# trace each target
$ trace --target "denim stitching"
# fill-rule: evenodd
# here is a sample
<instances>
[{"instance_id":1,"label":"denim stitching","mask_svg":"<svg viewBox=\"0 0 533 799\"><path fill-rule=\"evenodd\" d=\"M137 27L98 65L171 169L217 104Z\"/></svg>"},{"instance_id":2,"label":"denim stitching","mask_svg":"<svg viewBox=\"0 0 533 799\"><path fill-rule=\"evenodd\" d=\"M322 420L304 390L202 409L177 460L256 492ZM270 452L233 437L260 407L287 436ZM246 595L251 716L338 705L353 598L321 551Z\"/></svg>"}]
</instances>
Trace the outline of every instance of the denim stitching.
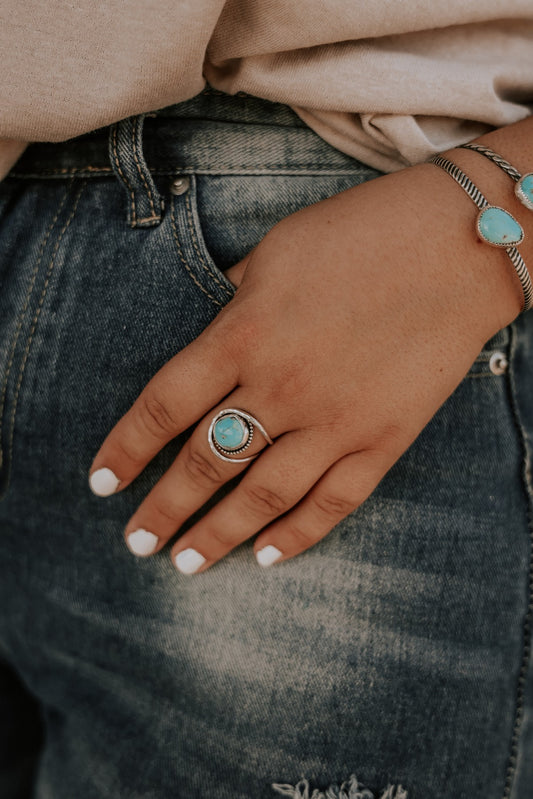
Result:
<instances>
[{"instance_id":1,"label":"denim stitching","mask_svg":"<svg viewBox=\"0 0 533 799\"><path fill-rule=\"evenodd\" d=\"M78 173L88 171L112 173L112 167L87 165L88 166L78 167L48 168L39 170L36 172L17 172L14 170L7 175L11 177L23 178L27 176L31 177L35 175L53 175L57 174L74 175Z\"/></svg>"},{"instance_id":2,"label":"denim stitching","mask_svg":"<svg viewBox=\"0 0 533 799\"><path fill-rule=\"evenodd\" d=\"M319 163L311 163L289 166L285 164L223 164L185 165L180 167L180 174L187 173L206 173L211 170L216 175L224 173L232 174L258 174L257 170L268 172L275 171L282 175L293 174L308 174L307 170L313 170L310 174L320 174L336 176L352 176L366 173L365 169L345 168L332 168ZM14 170L8 176L20 178L31 177L38 175L53 175L60 174L73 175L87 171L104 172L108 173L112 171L110 167L103 166L99 167L90 165L81 167L49 168L41 169L34 172L18 172ZM148 167L152 174L164 175L176 173L176 162L157 167ZM239 173L234 173L233 170L239 170Z\"/></svg>"},{"instance_id":3,"label":"denim stitching","mask_svg":"<svg viewBox=\"0 0 533 799\"><path fill-rule=\"evenodd\" d=\"M146 217L138 218L136 219L137 225L138 225L145 222L152 221L155 219L159 219L161 217L155 216L149 216L151 217Z\"/></svg>"},{"instance_id":4,"label":"denim stitching","mask_svg":"<svg viewBox=\"0 0 533 799\"><path fill-rule=\"evenodd\" d=\"M3 383L2 392L0 399L0 468L3 464L2 436L3 426L3 417L9 377L13 363L16 349L22 326L29 304L46 245L49 239L56 222L64 206L68 196L68 190L66 190L58 209L50 225L47 230L40 246L35 267L31 276L29 285L25 300L19 318Z\"/></svg>"},{"instance_id":5,"label":"denim stitching","mask_svg":"<svg viewBox=\"0 0 533 799\"><path fill-rule=\"evenodd\" d=\"M469 373L465 376L469 379L490 378L504 377L504 373L503 375L497 375L489 371L485 372Z\"/></svg>"},{"instance_id":6,"label":"denim stitching","mask_svg":"<svg viewBox=\"0 0 533 799\"><path fill-rule=\"evenodd\" d=\"M139 175L147 192L149 202L152 215L151 217L147 217L136 221L143 222L159 218L155 210L153 199L153 195L140 164L137 151L137 135L139 123L139 117L136 117L133 122L132 135L132 146L133 154Z\"/></svg>"},{"instance_id":7,"label":"denim stitching","mask_svg":"<svg viewBox=\"0 0 533 799\"><path fill-rule=\"evenodd\" d=\"M528 454L520 419L519 409L516 402L514 380L510 369L509 371L509 387L510 401L514 424L520 440L523 461L522 466L522 477L526 496L528 500L528 511L527 515L530 541L530 557L528 577L528 604L523 623L523 645L521 665L516 688L516 695L515 718L506 773L504 791L502 799L510 799L516 769L518 746L524 713L524 699L526 679L531 651L532 624L533 614L533 509L531 499L533 492L533 486L530 479L528 465ZM513 346L516 333L511 329L511 346Z\"/></svg>"},{"instance_id":8,"label":"denim stitching","mask_svg":"<svg viewBox=\"0 0 533 799\"><path fill-rule=\"evenodd\" d=\"M130 207L131 221L132 225L136 225L136 212L134 192L125 175L120 165L117 149L117 134L118 126L116 123L113 127L112 140L112 149L114 161L118 171L126 187L130 194Z\"/></svg>"},{"instance_id":9,"label":"denim stitching","mask_svg":"<svg viewBox=\"0 0 533 799\"><path fill-rule=\"evenodd\" d=\"M80 187L75 197L72 210L69 217L59 235L53 250L48 268L42 293L32 322L32 326L25 350L23 360L20 369L19 377L15 391L13 409L11 416L11 426L9 450L8 462L12 463L13 451L14 433L18 400L23 379L25 368L29 355L33 339L42 307L45 299L55 263L55 259L62 239L76 212L82 192L86 186L85 180ZM8 475L8 479L6 485L6 492L9 487L10 475Z\"/></svg>"},{"instance_id":10,"label":"denim stitching","mask_svg":"<svg viewBox=\"0 0 533 799\"><path fill-rule=\"evenodd\" d=\"M199 246L193 218L191 201L189 194L186 197L186 208L188 221L188 225L194 249L198 257L203 268L226 293L232 298L234 294L224 284L219 277L209 266L201 253Z\"/></svg>"},{"instance_id":11,"label":"denim stitching","mask_svg":"<svg viewBox=\"0 0 533 799\"><path fill-rule=\"evenodd\" d=\"M356 174L365 174L367 170L363 168L357 172L354 167L352 169L340 167L336 170L326 166L322 163L318 162L300 163L296 165L290 166L286 163L276 164L229 164L223 164L206 162L203 166L193 165L188 165L180 166L180 173L185 171L194 172L200 169L213 169L225 171L229 171L234 169L251 170L262 169L268 171L274 169L283 171L283 174L298 173L306 169L315 169L319 172L323 172L334 174L338 172L351 175ZM378 170L372 170L374 173Z\"/></svg>"},{"instance_id":12,"label":"denim stitching","mask_svg":"<svg viewBox=\"0 0 533 799\"><path fill-rule=\"evenodd\" d=\"M171 204L171 219L173 234L179 257L182 263L191 277L193 281L197 286L204 293L219 307L223 307L223 304L219 301L211 294L204 287L195 276L183 255L177 232L174 204Z\"/></svg>"}]
</instances>

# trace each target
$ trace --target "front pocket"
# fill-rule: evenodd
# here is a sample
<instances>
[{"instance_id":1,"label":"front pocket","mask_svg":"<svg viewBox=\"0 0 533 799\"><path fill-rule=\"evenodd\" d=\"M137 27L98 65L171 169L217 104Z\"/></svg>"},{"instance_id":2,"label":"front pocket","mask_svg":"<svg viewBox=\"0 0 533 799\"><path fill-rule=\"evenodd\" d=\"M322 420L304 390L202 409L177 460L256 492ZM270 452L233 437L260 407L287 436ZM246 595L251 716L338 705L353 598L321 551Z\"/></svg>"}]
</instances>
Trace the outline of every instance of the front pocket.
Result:
<instances>
[{"instance_id":1,"label":"front pocket","mask_svg":"<svg viewBox=\"0 0 533 799\"><path fill-rule=\"evenodd\" d=\"M195 175L181 176L182 185L187 187L181 194L171 194L169 200L170 205L169 212L173 238L179 262L181 266L188 275L193 284L217 306L221 308L231 300L236 290L235 286L227 279L223 272L215 263L206 245L198 212L197 201L197 184Z\"/></svg>"},{"instance_id":2,"label":"front pocket","mask_svg":"<svg viewBox=\"0 0 533 799\"><path fill-rule=\"evenodd\" d=\"M235 289L223 272L244 258L279 221L303 208L323 200L375 176L375 171L347 171L343 173L318 173L303 169L298 173L287 174L279 171L236 174L177 174L170 185L168 215L179 262L197 288L219 308L227 303L234 295Z\"/></svg>"}]
</instances>

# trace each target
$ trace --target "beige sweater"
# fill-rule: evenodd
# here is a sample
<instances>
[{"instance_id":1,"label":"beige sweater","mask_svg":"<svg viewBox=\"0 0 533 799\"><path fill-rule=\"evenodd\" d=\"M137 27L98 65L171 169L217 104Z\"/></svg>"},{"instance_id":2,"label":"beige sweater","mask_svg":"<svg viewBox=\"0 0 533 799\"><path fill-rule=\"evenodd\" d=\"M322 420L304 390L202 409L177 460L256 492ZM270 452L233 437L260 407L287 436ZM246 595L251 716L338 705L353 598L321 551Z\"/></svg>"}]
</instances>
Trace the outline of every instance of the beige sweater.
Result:
<instances>
[{"instance_id":1,"label":"beige sweater","mask_svg":"<svg viewBox=\"0 0 533 799\"><path fill-rule=\"evenodd\" d=\"M495 126L503 126L528 116L533 110L533 0L271 0L106 0L100 4L87 0L5 0L0 8L0 178L4 176L29 141L62 141L133 114L157 109L189 98L203 89L205 78L212 86L229 93L241 91L290 105L322 137L341 150L387 172L427 159L433 153L468 140Z\"/></svg>"}]
</instances>

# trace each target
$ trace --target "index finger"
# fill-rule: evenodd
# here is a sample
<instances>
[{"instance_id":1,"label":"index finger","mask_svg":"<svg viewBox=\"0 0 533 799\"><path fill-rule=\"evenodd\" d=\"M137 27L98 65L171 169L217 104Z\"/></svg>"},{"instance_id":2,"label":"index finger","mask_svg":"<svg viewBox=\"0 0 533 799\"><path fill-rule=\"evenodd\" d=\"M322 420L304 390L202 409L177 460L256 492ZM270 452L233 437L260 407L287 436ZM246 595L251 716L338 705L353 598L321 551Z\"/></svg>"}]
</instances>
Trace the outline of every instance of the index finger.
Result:
<instances>
[{"instance_id":1,"label":"index finger","mask_svg":"<svg viewBox=\"0 0 533 799\"><path fill-rule=\"evenodd\" d=\"M119 421L107 436L94 459L90 470L89 483L93 492L99 496L107 496L128 485L166 444L203 416L236 386L238 378L237 367L224 347L221 336L210 335L206 329L202 335L164 365L147 384L131 408Z\"/></svg>"}]
</instances>

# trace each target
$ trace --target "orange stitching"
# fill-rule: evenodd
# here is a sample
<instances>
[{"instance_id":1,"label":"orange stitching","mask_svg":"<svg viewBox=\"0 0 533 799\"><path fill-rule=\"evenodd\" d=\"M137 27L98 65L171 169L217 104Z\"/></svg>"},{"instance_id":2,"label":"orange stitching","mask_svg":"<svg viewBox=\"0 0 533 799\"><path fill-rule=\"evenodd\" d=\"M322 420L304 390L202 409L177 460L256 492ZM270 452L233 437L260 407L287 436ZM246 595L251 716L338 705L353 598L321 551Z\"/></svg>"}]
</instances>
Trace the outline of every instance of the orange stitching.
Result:
<instances>
[{"instance_id":1,"label":"orange stitching","mask_svg":"<svg viewBox=\"0 0 533 799\"><path fill-rule=\"evenodd\" d=\"M55 245L48 268L43 289L32 324L29 338L26 346L17 384L15 392L12 415L11 416L11 430L8 462L11 463L13 456L13 447L15 422L19 395L25 369L37 324L47 291L52 274L58 249L65 232L69 226L76 212L81 195L86 185L85 180L79 189L75 198L73 207L71 213L60 234ZM6 486L6 492L9 486L9 477Z\"/></svg>"},{"instance_id":2,"label":"orange stitching","mask_svg":"<svg viewBox=\"0 0 533 799\"><path fill-rule=\"evenodd\" d=\"M152 192L148 184L140 163L138 158L137 149L137 142L136 138L139 124L139 117L136 117L133 124L134 126L132 132L132 143L134 160L138 170L139 175L147 192L152 216L151 218L157 218L158 216L154 206L153 197ZM141 222L145 220L137 220Z\"/></svg>"},{"instance_id":3,"label":"orange stitching","mask_svg":"<svg viewBox=\"0 0 533 799\"><path fill-rule=\"evenodd\" d=\"M254 166L234 164L208 164L199 165L187 165L180 168L179 174L192 173L211 175L244 175L257 176L273 174L281 176L289 175L331 177L354 177L354 169L332 169L316 164L297 166L259 164ZM9 173L8 177L21 178L61 174L70 175L82 174L89 171L109 173L113 170L109 167L86 166L51 169L40 169L34 172L22 172L14 170ZM169 163L165 166L159 167L147 167L152 175L173 175L176 171L176 163Z\"/></svg>"},{"instance_id":4,"label":"orange stitching","mask_svg":"<svg viewBox=\"0 0 533 799\"><path fill-rule=\"evenodd\" d=\"M3 460L3 452L1 448L3 423L3 417L9 377L14 358L16 348L24 319L31 297L46 245L57 220L64 206L68 196L68 190L66 190L58 209L51 223L46 232L38 253L37 261L33 271L24 304L20 314L11 350L9 361L7 365L7 369L3 383L2 392L0 399L0 467L2 466Z\"/></svg>"},{"instance_id":5,"label":"orange stitching","mask_svg":"<svg viewBox=\"0 0 533 799\"><path fill-rule=\"evenodd\" d=\"M90 165L80 167L70 167L58 168L40 169L35 172L21 172L13 171L9 173L10 176L15 177L21 177L35 175L53 175L57 174L74 175L78 173L89 172L105 172L107 173L112 172L112 168L104 166L99 167Z\"/></svg>"},{"instance_id":6,"label":"orange stitching","mask_svg":"<svg viewBox=\"0 0 533 799\"><path fill-rule=\"evenodd\" d=\"M224 175L258 175L274 173L278 175L301 175L305 176L318 175L322 177L358 177L365 172L354 168L342 167L333 168L316 163L308 164L241 164L199 163L180 166L180 174L190 173ZM36 172L9 172L9 176L20 177L37 174L41 175L72 174L93 170L97 172L111 172L111 167L103 166L99 167L90 166L52 168L48 169L40 169ZM146 165L152 174L161 175L170 175L176 173L176 163L168 163L160 167Z\"/></svg>"},{"instance_id":7,"label":"orange stitching","mask_svg":"<svg viewBox=\"0 0 533 799\"><path fill-rule=\"evenodd\" d=\"M196 232L193 220L192 208L189 194L186 197L186 204L188 224L194 249L204 269L215 281L231 297L233 297L233 293L229 289L211 269L203 257L198 246Z\"/></svg>"},{"instance_id":8,"label":"orange stitching","mask_svg":"<svg viewBox=\"0 0 533 799\"><path fill-rule=\"evenodd\" d=\"M467 374L464 379L469 379L490 378L500 377L504 375L496 375L491 372L476 372Z\"/></svg>"},{"instance_id":9,"label":"orange stitching","mask_svg":"<svg viewBox=\"0 0 533 799\"><path fill-rule=\"evenodd\" d=\"M197 286L204 293L218 306L222 307L222 303L209 293L197 279L185 259L183 255L177 232L174 208L174 204L171 205L171 218L173 234L176 244L179 256L182 263L191 277L193 281Z\"/></svg>"},{"instance_id":10,"label":"orange stitching","mask_svg":"<svg viewBox=\"0 0 533 799\"><path fill-rule=\"evenodd\" d=\"M113 125L112 142L112 148L114 160L118 171L130 193L130 197L131 203L130 208L132 225L136 225L136 212L134 192L121 168L117 151L117 134L118 124Z\"/></svg>"}]
</instances>

